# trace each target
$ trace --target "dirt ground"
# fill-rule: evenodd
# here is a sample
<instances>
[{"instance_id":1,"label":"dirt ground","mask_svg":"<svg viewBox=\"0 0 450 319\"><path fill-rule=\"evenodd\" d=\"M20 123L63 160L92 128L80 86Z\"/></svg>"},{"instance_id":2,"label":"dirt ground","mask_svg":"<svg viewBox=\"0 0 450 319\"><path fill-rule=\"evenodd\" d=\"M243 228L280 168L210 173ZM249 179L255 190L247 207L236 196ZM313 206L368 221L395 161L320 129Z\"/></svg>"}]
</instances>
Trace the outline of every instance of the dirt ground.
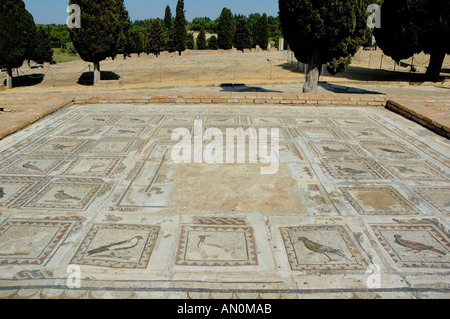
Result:
<instances>
[{"instance_id":1,"label":"dirt ground","mask_svg":"<svg viewBox=\"0 0 450 319\"><path fill-rule=\"evenodd\" d=\"M264 83L292 83L304 81L304 66L296 61L292 53L288 51L276 52L253 52L187 51L181 57L176 54L168 54L164 56L156 57L152 55L113 60L109 59L101 63L103 87L122 88L168 87L187 86L209 86L227 83L259 84ZM423 76L429 61L429 56L424 54L417 55L412 59L402 61L401 66L396 65L392 59L383 55L382 51L366 51L362 50L353 58L353 64L343 73L336 76L330 76L326 71L320 80L335 83L354 81L369 81L390 82L394 81L423 82ZM14 83L17 89L23 92L74 90L83 90L91 88L92 70L92 64L79 60L55 65L51 67L47 65L43 68L32 68L25 66L15 72ZM450 56L447 56L443 66L446 72L450 69ZM6 75L3 71L0 75L0 83L5 80ZM449 73L441 73L445 80L450 79ZM417 71L412 73L410 66L412 61Z\"/></svg>"}]
</instances>

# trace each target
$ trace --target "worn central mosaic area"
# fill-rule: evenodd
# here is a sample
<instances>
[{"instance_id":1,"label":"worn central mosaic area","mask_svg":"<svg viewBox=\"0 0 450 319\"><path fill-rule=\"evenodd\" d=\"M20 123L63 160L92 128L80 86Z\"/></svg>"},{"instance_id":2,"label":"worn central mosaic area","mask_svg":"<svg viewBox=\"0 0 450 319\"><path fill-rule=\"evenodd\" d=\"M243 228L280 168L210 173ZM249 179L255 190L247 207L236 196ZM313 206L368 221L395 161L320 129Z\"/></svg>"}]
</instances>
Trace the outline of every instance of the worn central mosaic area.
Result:
<instances>
[{"instance_id":1,"label":"worn central mosaic area","mask_svg":"<svg viewBox=\"0 0 450 319\"><path fill-rule=\"evenodd\" d=\"M199 297L296 298L306 293L326 297L333 293L346 298L355 293L387 296L426 297L450 295L450 241L449 224L450 202L450 142L386 110L349 108L310 108L238 106L173 106L97 105L72 107L61 111L0 142L0 298L66 298L141 297L146 298ZM202 132L212 128L225 132L229 128L278 128L280 132L279 169L275 175L259 175L261 164L178 164L171 158L171 150L179 142L170 140L176 128L183 128L193 136L196 121L202 121ZM375 287L367 287L374 269L379 271L381 283ZM79 272L80 286L72 289L68 283L74 270Z\"/></svg>"}]
</instances>

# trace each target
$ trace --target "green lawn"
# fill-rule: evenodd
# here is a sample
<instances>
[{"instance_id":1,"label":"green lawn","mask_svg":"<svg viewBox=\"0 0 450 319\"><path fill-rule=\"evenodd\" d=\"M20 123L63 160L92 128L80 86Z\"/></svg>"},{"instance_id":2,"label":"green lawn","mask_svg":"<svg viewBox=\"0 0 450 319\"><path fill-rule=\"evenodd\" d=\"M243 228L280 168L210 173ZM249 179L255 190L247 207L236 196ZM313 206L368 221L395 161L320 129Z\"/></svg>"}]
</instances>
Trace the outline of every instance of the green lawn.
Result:
<instances>
[{"instance_id":1,"label":"green lawn","mask_svg":"<svg viewBox=\"0 0 450 319\"><path fill-rule=\"evenodd\" d=\"M80 60L80 58L78 54L71 54L67 51L69 50L58 48L54 48L53 60L57 63L70 62L68 61Z\"/></svg>"}]
</instances>

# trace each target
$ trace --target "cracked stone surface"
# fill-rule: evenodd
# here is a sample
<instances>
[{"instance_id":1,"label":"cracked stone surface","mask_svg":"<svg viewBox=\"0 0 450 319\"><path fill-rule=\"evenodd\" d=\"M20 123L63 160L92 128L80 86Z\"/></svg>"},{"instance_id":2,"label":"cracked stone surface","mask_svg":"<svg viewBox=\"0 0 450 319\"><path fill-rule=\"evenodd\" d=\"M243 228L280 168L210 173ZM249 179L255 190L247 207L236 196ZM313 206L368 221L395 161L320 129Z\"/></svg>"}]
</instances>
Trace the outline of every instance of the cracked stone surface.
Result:
<instances>
[{"instance_id":1,"label":"cracked stone surface","mask_svg":"<svg viewBox=\"0 0 450 319\"><path fill-rule=\"evenodd\" d=\"M0 298L329 298L378 298L448 298L450 294L450 145L449 141L385 109L318 107L314 108L246 105L147 105L100 104L93 106L74 106L59 111L0 141ZM279 170L273 175L260 175L261 164L176 164L170 154L177 141L171 141L172 131L184 127L192 134L195 120L201 120L205 129L215 128L223 132L228 128L278 128L280 132ZM80 288L72 288L76 283L78 271Z\"/></svg>"}]
</instances>

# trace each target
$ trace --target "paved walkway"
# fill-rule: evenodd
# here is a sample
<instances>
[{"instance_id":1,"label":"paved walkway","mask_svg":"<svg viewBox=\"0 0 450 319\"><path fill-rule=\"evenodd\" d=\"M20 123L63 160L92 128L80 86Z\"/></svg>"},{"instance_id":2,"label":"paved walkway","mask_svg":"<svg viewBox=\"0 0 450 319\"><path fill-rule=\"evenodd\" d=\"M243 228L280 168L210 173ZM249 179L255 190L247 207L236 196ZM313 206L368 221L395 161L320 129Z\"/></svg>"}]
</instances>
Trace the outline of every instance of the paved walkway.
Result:
<instances>
[{"instance_id":1,"label":"paved walkway","mask_svg":"<svg viewBox=\"0 0 450 319\"><path fill-rule=\"evenodd\" d=\"M304 96L272 92L247 92L189 93L177 92L138 94L132 91L121 92L121 102L138 102L142 105L113 104L118 95L112 92L91 92L65 99L50 95L39 101L30 99L30 105L46 105L48 113L69 101L95 103L67 107L0 141L0 297L7 298L287 298L320 297L359 298L448 298L450 294L450 235L449 231L450 147L448 140L382 107L358 107L383 95L326 94L308 97L304 103L294 104ZM276 175L261 175L260 170L269 164L178 164L173 161L171 135L176 128L186 128L193 133L195 120L202 120L203 129L216 128L223 132L228 128L280 128L280 162ZM352 102L352 107L328 107ZM304 107L308 100L317 107ZM264 105L254 103L264 96Z\"/></svg>"}]
</instances>

